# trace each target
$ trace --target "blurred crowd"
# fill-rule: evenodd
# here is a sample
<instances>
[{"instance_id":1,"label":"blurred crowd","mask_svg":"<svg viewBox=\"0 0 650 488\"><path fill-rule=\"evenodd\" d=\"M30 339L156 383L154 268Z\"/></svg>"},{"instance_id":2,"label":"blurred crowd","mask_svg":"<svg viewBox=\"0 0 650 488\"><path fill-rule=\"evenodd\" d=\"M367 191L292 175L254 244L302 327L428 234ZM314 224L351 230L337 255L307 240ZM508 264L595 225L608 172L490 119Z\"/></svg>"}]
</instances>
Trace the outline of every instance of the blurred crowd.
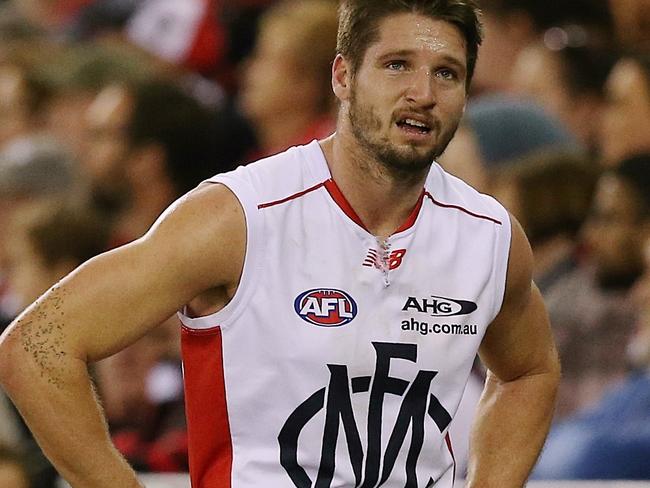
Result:
<instances>
[{"instance_id":1,"label":"blurred crowd","mask_svg":"<svg viewBox=\"0 0 650 488\"><path fill-rule=\"evenodd\" d=\"M170 203L211 175L332 133L337 109L330 85L330 66L336 52L337 0L0 0L0 329L55 282L89 258L140 237ZM439 164L500 201L522 222L535 255L535 281L545 297L564 369L554 424L534 477L542 479L650 479L650 133L650 3L646 0L479 0L486 30L463 124ZM124 351L93 366L92 371L115 444L138 471L183 472L188 466L177 319L173 317ZM56 477L9 401L0 390L0 487L51 488ZM466 429L483 378L478 362L454 431L461 473L467 450Z\"/></svg>"}]
</instances>

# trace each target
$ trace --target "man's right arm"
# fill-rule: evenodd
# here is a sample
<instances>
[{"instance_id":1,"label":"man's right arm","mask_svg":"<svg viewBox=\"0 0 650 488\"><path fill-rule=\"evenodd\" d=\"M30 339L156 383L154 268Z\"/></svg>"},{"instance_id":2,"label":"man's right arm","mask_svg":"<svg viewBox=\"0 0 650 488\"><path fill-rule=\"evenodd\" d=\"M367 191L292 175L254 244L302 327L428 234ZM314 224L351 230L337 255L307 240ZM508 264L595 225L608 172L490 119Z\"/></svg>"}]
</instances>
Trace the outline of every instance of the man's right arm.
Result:
<instances>
[{"instance_id":1,"label":"man's right arm","mask_svg":"<svg viewBox=\"0 0 650 488\"><path fill-rule=\"evenodd\" d=\"M20 315L0 338L0 381L20 411L47 456L73 487L113 487L128 488L140 486L134 473L113 446L87 371L88 363L107 357L132 343L194 298L206 292L222 288L229 297L234 293L241 273L246 242L246 226L243 211L235 196L223 186L208 184L194 191L170 207L146 235L134 242L90 260L53 287Z\"/></svg>"}]
</instances>

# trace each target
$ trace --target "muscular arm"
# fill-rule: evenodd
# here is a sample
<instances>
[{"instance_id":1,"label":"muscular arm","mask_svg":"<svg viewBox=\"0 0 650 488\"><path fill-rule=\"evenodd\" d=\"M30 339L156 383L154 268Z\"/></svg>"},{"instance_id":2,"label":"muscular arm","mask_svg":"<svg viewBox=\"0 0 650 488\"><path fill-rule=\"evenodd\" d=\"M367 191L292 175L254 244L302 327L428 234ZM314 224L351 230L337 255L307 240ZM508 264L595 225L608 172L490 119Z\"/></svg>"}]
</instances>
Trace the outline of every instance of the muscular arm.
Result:
<instances>
[{"instance_id":1,"label":"muscular arm","mask_svg":"<svg viewBox=\"0 0 650 488\"><path fill-rule=\"evenodd\" d=\"M206 291L222 288L231 292L236 287L242 266L245 243L245 224L242 210L235 198L224 186L208 185L197 190L171 207L144 237L133 243L95 258L76 270L41 297L16 320L0 339L0 381L21 412L45 453L73 487L140 487L133 472L111 444L104 417L98 404L87 371L88 363L106 357L130 344L171 315L184 304Z\"/></svg>"},{"instance_id":2,"label":"muscular arm","mask_svg":"<svg viewBox=\"0 0 650 488\"><path fill-rule=\"evenodd\" d=\"M498 316L488 329L480 350L481 357L488 370L488 378L479 406L471 440L468 488L522 488L537 459L547 435L553 412L556 391L559 380L559 364L545 308L539 291L532 281L532 256L526 237L517 222L513 220L513 232L504 303Z\"/></svg>"}]
</instances>

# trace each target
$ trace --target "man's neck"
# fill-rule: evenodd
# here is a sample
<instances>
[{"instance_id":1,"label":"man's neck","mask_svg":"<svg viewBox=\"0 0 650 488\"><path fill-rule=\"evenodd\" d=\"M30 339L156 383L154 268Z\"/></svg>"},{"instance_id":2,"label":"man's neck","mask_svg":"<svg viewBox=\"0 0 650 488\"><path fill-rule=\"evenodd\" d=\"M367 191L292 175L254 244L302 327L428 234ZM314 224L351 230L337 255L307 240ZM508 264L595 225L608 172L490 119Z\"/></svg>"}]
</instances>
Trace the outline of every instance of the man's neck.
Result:
<instances>
[{"instance_id":1,"label":"man's neck","mask_svg":"<svg viewBox=\"0 0 650 488\"><path fill-rule=\"evenodd\" d=\"M405 222L416 206L422 192L428 169L413 175L393 174L380 162L363 150L351 134L338 133L320 143L327 160L332 177L343 194L362 221L368 231L379 238L385 238L391 235Z\"/></svg>"}]
</instances>

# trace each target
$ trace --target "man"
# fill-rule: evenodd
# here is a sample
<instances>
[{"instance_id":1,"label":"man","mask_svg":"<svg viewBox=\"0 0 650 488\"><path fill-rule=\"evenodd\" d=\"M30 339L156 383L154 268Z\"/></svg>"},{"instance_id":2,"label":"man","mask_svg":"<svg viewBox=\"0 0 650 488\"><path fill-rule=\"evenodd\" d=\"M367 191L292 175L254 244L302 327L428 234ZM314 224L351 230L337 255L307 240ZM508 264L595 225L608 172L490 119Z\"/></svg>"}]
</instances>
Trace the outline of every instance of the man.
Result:
<instances>
[{"instance_id":1,"label":"man","mask_svg":"<svg viewBox=\"0 0 650 488\"><path fill-rule=\"evenodd\" d=\"M352 0L342 4L338 54L333 65L333 89L341 104L337 134L217 178L175 203L142 239L87 263L42 297L4 336L0 352L1 379L49 455L73 486L140 487L134 474L111 447L86 371L88 363L118 350L182 307L184 362L189 424L191 476L195 487L453 486L453 454L446 434L478 348L490 372L474 433L468 487L522 487L547 433L559 373L556 355L540 295L531 281L531 255L522 231L498 204L430 165L451 139L462 114L480 37L475 5L466 1L420 2Z\"/></svg>"},{"instance_id":2,"label":"man","mask_svg":"<svg viewBox=\"0 0 650 488\"><path fill-rule=\"evenodd\" d=\"M142 235L170 203L222 168L216 151L213 114L173 81L161 80L126 84L110 84L100 91L86 113L87 134L82 160L91 183L93 198L98 207L114 220L114 243L128 242Z\"/></svg>"},{"instance_id":3,"label":"man","mask_svg":"<svg viewBox=\"0 0 650 488\"><path fill-rule=\"evenodd\" d=\"M616 330L611 325L605 340L613 345L583 349L596 363L605 356L607 361L624 355L620 348L622 335L628 335L627 358L632 367L627 373L625 379L609 389L598 402L555 425L552 429L545 449L535 470L535 477L542 479L607 479L650 480L650 352L650 197L650 157L646 156L623 161L619 167L609 172L601 185L600 203L595 206L601 217L615 217L617 230L611 222L608 230L602 227L601 234L618 233L636 233L636 241L625 248L628 254L637 254L643 268L627 296L637 309L634 331ZM628 228L632 207L636 207L635 224ZM597 340L603 334L597 331L596 342L606 342ZM623 329L625 324L618 323L616 328ZM609 197L605 196L607 186Z\"/></svg>"},{"instance_id":4,"label":"man","mask_svg":"<svg viewBox=\"0 0 650 488\"><path fill-rule=\"evenodd\" d=\"M331 91L331 63L336 51L337 23L336 4L330 0L287 0L276 4L262 16L255 50L248 60L239 97L242 110L253 124L263 155L270 155L285 150L294 145L305 144L316 138L324 138L334 131L334 97Z\"/></svg>"},{"instance_id":5,"label":"man","mask_svg":"<svg viewBox=\"0 0 650 488\"><path fill-rule=\"evenodd\" d=\"M0 67L0 148L4 148L17 138L24 137L37 133L42 127L42 121L41 117L43 106L47 101L49 94L46 84L36 73L34 68L30 67L26 61L21 60L19 55L15 55L14 59L5 60Z\"/></svg>"},{"instance_id":6,"label":"man","mask_svg":"<svg viewBox=\"0 0 650 488\"><path fill-rule=\"evenodd\" d=\"M545 295L559 350L564 366L562 383L559 389L555 421L598 405L605 394L623 379L629 370L629 364L625 356L626 347L634 332L637 308L630 299L631 293L644 268L644 251L643 244L650 222L650 158L641 155L622 161L619 166L606 171L599 179L595 191L593 204L582 230L584 241L589 252L588 259L558 281Z\"/></svg>"},{"instance_id":7,"label":"man","mask_svg":"<svg viewBox=\"0 0 650 488\"><path fill-rule=\"evenodd\" d=\"M560 31L559 26L578 26L584 36L588 32L591 39L596 38L613 39L613 21L608 0L574 0L570 2L545 3L534 0L481 0L481 7L485 29L485 37L474 83L472 90L477 94L500 92L510 92L513 88L511 82L516 66L516 60L525 49L536 44L540 39L552 37ZM584 40L579 38L569 41L573 45ZM569 37L569 33L563 32L561 36Z\"/></svg>"},{"instance_id":8,"label":"man","mask_svg":"<svg viewBox=\"0 0 650 488\"><path fill-rule=\"evenodd\" d=\"M7 251L7 242L11 236L7 229L14 214L22 209L45 204L43 202L66 195L75 195L83 191L77 174L78 168L68 152L55 141L42 135L16 138L0 152L0 228L4 229L0 236L0 330L5 330L10 318L14 318L21 309L7 285L7 277L10 272Z\"/></svg>"},{"instance_id":9,"label":"man","mask_svg":"<svg viewBox=\"0 0 650 488\"><path fill-rule=\"evenodd\" d=\"M606 98L606 103L600 123L600 146L602 159L601 163L606 167L614 167L620 164L625 159L636 155L650 152L650 135L646 129L650 123L650 55L646 52L624 55L616 64L609 75L605 86Z\"/></svg>"}]
</instances>

